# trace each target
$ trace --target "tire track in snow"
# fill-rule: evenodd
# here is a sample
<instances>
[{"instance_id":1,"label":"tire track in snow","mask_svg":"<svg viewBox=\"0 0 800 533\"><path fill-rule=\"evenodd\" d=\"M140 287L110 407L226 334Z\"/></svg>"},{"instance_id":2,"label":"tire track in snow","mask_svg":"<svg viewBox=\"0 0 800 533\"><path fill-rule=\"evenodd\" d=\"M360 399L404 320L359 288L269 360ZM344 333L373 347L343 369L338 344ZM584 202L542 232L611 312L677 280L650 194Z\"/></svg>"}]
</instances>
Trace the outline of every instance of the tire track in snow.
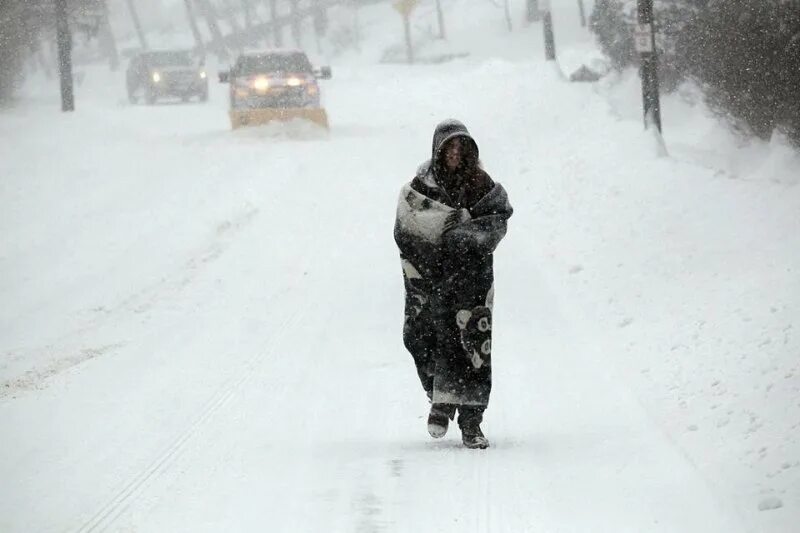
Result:
<instances>
[{"instance_id":1,"label":"tire track in snow","mask_svg":"<svg viewBox=\"0 0 800 533\"><path fill-rule=\"evenodd\" d=\"M219 410L227 404L237 391L241 390L254 375L254 371L273 351L274 346L299 318L299 311L295 310L282 321L277 329L277 333L269 341L270 347L265 349L258 355L245 364L240 373L221 386L205 405L193 422L170 443L151 463L128 482L104 505L90 518L74 531L78 533L88 533L106 530L113 525L142 492L149 482L165 473L183 452L187 444L198 431L206 425Z\"/></svg>"},{"instance_id":2,"label":"tire track in snow","mask_svg":"<svg viewBox=\"0 0 800 533\"><path fill-rule=\"evenodd\" d=\"M136 314L145 313L157 305L168 294L178 294L194 281L203 269L218 259L229 247L235 235L251 224L259 213L259 209L251 207L216 225L212 237L183 263L178 271L129 295L109 308L103 307L92 310L101 315L88 319L84 324L62 336L47 346L24 352L16 357L30 357L25 354L39 354L43 352L56 351L67 352L43 367L30 369L21 374L0 383L0 400L19 392L44 388L46 380L84 362L103 355L123 346L122 342L108 343L103 347L76 348L63 348L64 344L75 338L84 338L89 333L107 326L113 319L126 312ZM38 355L30 358L36 360L41 359Z\"/></svg>"}]
</instances>

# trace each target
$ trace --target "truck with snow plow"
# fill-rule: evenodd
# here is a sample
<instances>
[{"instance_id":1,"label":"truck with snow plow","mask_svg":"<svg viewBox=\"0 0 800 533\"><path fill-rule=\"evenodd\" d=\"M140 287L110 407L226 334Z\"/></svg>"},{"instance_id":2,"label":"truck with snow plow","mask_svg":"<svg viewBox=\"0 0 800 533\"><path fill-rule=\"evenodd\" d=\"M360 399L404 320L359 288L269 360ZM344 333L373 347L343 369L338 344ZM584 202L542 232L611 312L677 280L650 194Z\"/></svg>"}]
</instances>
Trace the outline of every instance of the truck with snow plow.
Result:
<instances>
[{"instance_id":1,"label":"truck with snow plow","mask_svg":"<svg viewBox=\"0 0 800 533\"><path fill-rule=\"evenodd\" d=\"M325 108L321 106L320 91L318 80L332 78L330 67L313 68L306 54L300 50L272 50L266 52L241 54L231 69L219 73L219 81L230 85L230 107L229 114L232 128L262 125L274 122L286 122L296 119L310 121L326 129L330 126Z\"/></svg>"}]
</instances>

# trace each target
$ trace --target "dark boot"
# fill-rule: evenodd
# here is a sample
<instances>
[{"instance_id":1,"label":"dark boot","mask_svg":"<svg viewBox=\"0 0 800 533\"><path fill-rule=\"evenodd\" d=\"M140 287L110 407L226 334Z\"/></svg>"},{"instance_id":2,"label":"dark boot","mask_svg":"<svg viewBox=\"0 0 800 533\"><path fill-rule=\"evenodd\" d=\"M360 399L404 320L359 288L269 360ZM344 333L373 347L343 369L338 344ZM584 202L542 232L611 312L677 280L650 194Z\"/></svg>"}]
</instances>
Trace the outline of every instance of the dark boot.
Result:
<instances>
[{"instance_id":1,"label":"dark boot","mask_svg":"<svg viewBox=\"0 0 800 533\"><path fill-rule=\"evenodd\" d=\"M462 441L465 447L473 449L485 449L489 447L489 441L483 434L480 428L480 424L483 418L483 412L486 407L478 406L459 406L459 416L458 421L462 434Z\"/></svg>"},{"instance_id":2,"label":"dark boot","mask_svg":"<svg viewBox=\"0 0 800 533\"><path fill-rule=\"evenodd\" d=\"M489 441L483 434L479 426L467 428L462 428L462 441L465 447L472 449L485 449L489 447Z\"/></svg>"},{"instance_id":3,"label":"dark boot","mask_svg":"<svg viewBox=\"0 0 800 533\"><path fill-rule=\"evenodd\" d=\"M453 418L455 414L455 406L447 404L432 404L428 419L427 425L429 434L434 438L441 438L446 434L449 424L449 420Z\"/></svg>"}]
</instances>

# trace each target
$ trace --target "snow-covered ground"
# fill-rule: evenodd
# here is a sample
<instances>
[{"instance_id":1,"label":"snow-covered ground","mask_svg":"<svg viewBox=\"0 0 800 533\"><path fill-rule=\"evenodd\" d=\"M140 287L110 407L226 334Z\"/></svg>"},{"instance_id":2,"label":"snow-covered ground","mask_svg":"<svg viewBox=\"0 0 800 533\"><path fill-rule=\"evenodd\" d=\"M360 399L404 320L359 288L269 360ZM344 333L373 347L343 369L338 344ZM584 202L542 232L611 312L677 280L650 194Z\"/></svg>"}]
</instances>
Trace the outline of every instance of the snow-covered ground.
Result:
<instances>
[{"instance_id":1,"label":"snow-covered ground","mask_svg":"<svg viewBox=\"0 0 800 533\"><path fill-rule=\"evenodd\" d=\"M509 35L501 9L486 1L479 16L457 15L469 0L453 0L449 5L449 44L432 43L430 50L472 53L460 62L414 67L376 64L382 50L397 43L401 22L385 3L360 10L362 50L331 57L335 78L323 86L333 129L326 135L273 128L228 131L225 86L215 85L207 105L128 106L121 74L87 67L74 115L59 114L55 88L30 85L19 105L0 116L0 531L284 531L289 532L532 531L792 532L800 521L800 191L800 157L778 137L770 144L737 140L696 103L691 90L664 99L665 139L671 156L659 158L652 138L642 132L635 78L593 85L569 84L543 59L541 27L520 24L523 1L512 2L515 30ZM461 448L457 428L443 441L431 442L424 427L427 404L401 340L402 282L392 230L397 192L428 152L434 125L447 116L461 117L474 132L487 170L507 187L516 212L498 252L493 395L484 426L493 448L481 453ZM574 2L553 2L561 66L594 54L589 35L579 26ZM429 1L415 17L415 32L429 20Z\"/></svg>"}]
</instances>

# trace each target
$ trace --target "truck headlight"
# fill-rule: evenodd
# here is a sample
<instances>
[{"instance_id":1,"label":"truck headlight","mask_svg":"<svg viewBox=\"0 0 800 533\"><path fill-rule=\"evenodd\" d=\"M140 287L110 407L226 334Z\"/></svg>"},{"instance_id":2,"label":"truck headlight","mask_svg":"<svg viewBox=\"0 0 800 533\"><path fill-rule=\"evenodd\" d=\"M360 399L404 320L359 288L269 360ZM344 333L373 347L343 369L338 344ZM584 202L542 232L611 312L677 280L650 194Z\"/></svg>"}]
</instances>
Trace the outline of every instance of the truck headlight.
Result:
<instances>
[{"instance_id":1,"label":"truck headlight","mask_svg":"<svg viewBox=\"0 0 800 533\"><path fill-rule=\"evenodd\" d=\"M201 79L205 79L207 78L207 74L206 71L200 71L199 76Z\"/></svg>"},{"instance_id":2,"label":"truck headlight","mask_svg":"<svg viewBox=\"0 0 800 533\"><path fill-rule=\"evenodd\" d=\"M299 78L295 77L292 77L287 79L286 84L291 87L297 87L303 85L303 80Z\"/></svg>"},{"instance_id":3,"label":"truck headlight","mask_svg":"<svg viewBox=\"0 0 800 533\"><path fill-rule=\"evenodd\" d=\"M152 78L153 82L158 83L161 81L161 77L160 73L156 72L155 71L152 75Z\"/></svg>"},{"instance_id":4,"label":"truck headlight","mask_svg":"<svg viewBox=\"0 0 800 533\"><path fill-rule=\"evenodd\" d=\"M261 92L269 90L270 84L269 79L265 77L258 77L253 82L253 88Z\"/></svg>"}]
</instances>

